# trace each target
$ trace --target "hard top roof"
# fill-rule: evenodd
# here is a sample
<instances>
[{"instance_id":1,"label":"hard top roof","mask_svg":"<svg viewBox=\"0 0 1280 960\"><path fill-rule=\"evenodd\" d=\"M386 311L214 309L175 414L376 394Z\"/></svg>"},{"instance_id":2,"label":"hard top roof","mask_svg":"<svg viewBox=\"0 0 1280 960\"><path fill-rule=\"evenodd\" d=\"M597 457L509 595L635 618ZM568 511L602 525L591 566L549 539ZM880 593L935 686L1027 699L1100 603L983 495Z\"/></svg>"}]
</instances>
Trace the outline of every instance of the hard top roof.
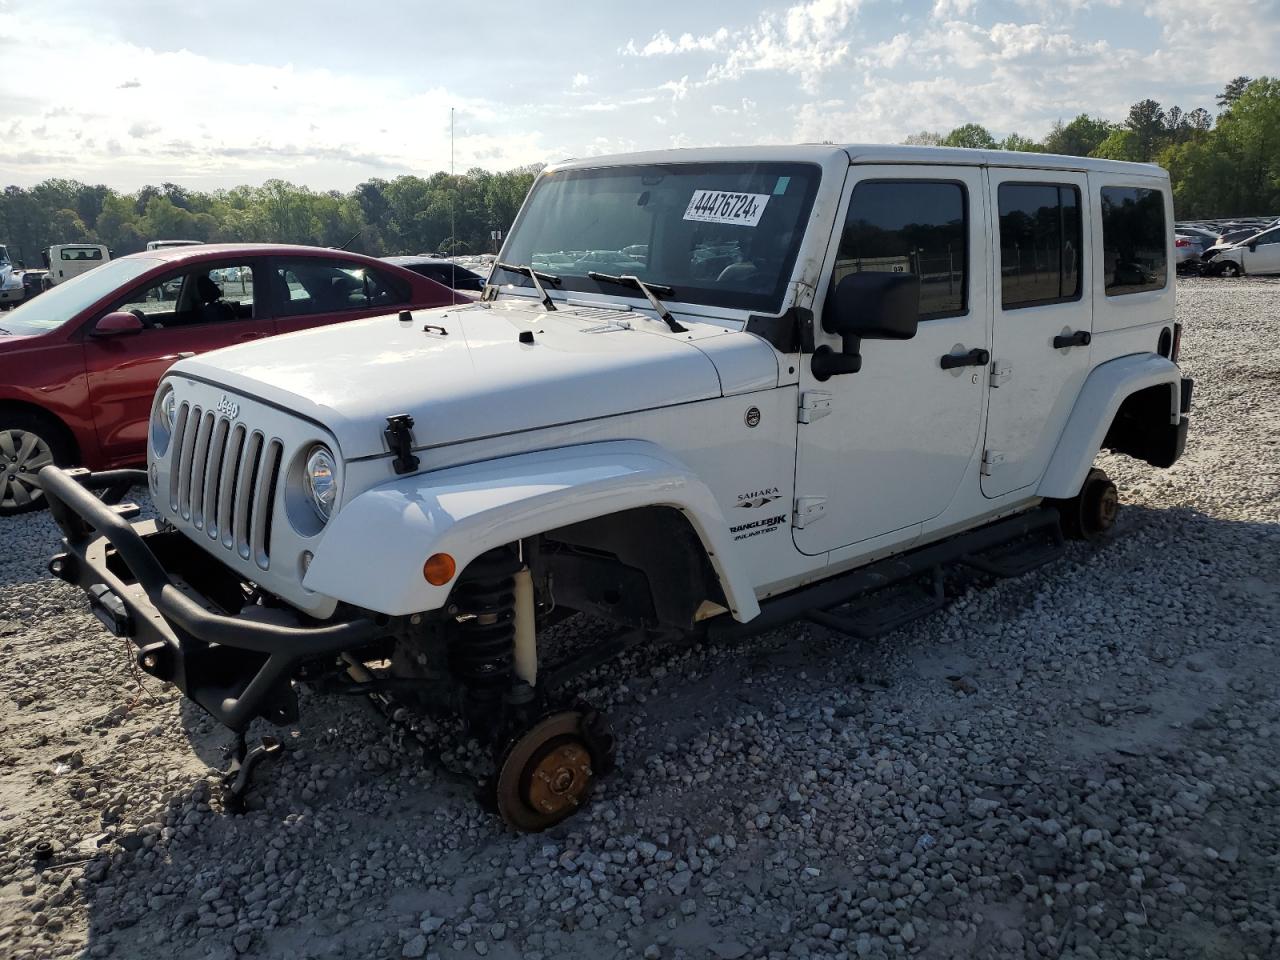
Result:
<instances>
[{"instance_id":1,"label":"hard top roof","mask_svg":"<svg viewBox=\"0 0 1280 960\"><path fill-rule=\"evenodd\" d=\"M550 169L588 168L612 165L717 162L781 161L825 163L841 158L850 164L889 164L986 166L1102 172L1167 179L1167 173L1157 165L1041 153L942 147L864 144L800 144L789 146L765 146L686 148L651 151L574 159L551 165Z\"/></svg>"}]
</instances>

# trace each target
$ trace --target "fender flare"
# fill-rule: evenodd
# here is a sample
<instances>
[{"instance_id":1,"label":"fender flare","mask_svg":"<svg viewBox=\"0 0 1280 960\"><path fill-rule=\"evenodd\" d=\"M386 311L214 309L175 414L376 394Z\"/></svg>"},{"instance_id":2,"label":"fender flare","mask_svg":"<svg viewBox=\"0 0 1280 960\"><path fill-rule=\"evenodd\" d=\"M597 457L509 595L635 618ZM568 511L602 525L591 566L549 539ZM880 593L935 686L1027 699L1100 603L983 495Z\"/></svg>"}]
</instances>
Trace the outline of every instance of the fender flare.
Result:
<instances>
[{"instance_id":1,"label":"fender flare","mask_svg":"<svg viewBox=\"0 0 1280 960\"><path fill-rule=\"evenodd\" d=\"M407 615L442 608L456 580L437 587L423 579L423 562L437 552L454 557L459 572L484 551L559 527L639 507L665 506L680 510L695 530L719 581L733 617L744 623L760 613L753 586L732 549L728 526L711 491L694 472L661 447L647 441L611 441L546 450L442 469L391 481L358 494L337 512L317 549L302 583L307 589L387 615Z\"/></svg>"},{"instance_id":2,"label":"fender flare","mask_svg":"<svg viewBox=\"0 0 1280 960\"><path fill-rule=\"evenodd\" d=\"M1136 354L1115 359L1099 365L1086 378L1058 441L1053 455L1036 491L1037 496L1048 498L1070 498L1079 492L1120 406L1132 393L1167 383L1170 397L1169 424L1178 425L1180 418L1181 371L1175 363L1156 354Z\"/></svg>"}]
</instances>

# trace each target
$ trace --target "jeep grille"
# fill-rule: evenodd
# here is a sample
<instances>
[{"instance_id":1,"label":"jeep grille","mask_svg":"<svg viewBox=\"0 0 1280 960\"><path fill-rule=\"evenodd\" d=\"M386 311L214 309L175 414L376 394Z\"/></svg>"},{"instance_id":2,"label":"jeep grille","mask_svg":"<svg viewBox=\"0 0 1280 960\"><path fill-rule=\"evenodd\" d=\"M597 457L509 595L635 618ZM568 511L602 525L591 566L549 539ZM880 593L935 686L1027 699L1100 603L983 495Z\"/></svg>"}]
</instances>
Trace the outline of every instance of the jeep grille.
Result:
<instances>
[{"instance_id":1,"label":"jeep grille","mask_svg":"<svg viewBox=\"0 0 1280 960\"><path fill-rule=\"evenodd\" d=\"M175 461L170 464L169 493L171 510L195 529L264 570L269 569L272 510L284 446L278 438L267 438L261 430L251 429L214 410L205 410L184 400L179 406L170 448Z\"/></svg>"}]
</instances>

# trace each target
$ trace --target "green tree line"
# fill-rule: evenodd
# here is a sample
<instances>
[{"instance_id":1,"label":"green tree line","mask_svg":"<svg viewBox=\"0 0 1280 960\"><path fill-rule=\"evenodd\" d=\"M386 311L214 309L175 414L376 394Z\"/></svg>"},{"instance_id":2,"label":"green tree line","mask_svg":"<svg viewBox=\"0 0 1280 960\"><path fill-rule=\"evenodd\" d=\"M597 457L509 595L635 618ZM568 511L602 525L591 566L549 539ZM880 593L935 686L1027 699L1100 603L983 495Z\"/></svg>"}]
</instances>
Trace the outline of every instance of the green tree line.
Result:
<instances>
[{"instance_id":1,"label":"green tree line","mask_svg":"<svg viewBox=\"0 0 1280 960\"><path fill-rule=\"evenodd\" d=\"M0 196L0 241L31 266L39 263L39 252L54 243L86 241L106 243L117 256L136 252L152 239L283 242L348 247L371 254L435 252L461 254L491 251L490 231L508 229L539 167L534 165L500 173L475 168L457 176L439 172L424 178L412 175L365 181L349 192L316 191L281 180L206 193L170 183L145 187L131 194L65 179L50 179L28 189L9 185ZM1280 79L1238 77L1219 94L1217 116L1202 108L1187 111L1149 99L1133 104L1125 120L1112 121L1082 113L1068 123L1057 122L1041 141L1014 133L998 141L981 124L969 123L944 134L925 131L907 138L907 143L1042 152L1158 163L1170 171L1177 214L1181 219L1280 214Z\"/></svg>"},{"instance_id":2,"label":"green tree line","mask_svg":"<svg viewBox=\"0 0 1280 960\"><path fill-rule=\"evenodd\" d=\"M32 266L40 265L40 252L52 244L89 241L106 244L116 257L143 250L149 240L186 239L213 242L277 242L340 246L374 255L432 252L463 254L492 251L491 231L508 229L541 165L494 173L477 168L455 176L441 172L425 177L411 175L365 181L349 192L317 191L274 178L261 185L203 192L170 183L145 187L133 194L67 179L49 179L27 189L9 185L0 196L0 243L8 246L10 256Z\"/></svg>"},{"instance_id":3,"label":"green tree line","mask_svg":"<svg viewBox=\"0 0 1280 960\"><path fill-rule=\"evenodd\" d=\"M1149 99L1133 104L1123 121L1111 121L1082 113L1068 123L1057 122L1041 141L1013 133L999 141L981 124L969 123L946 133L923 131L908 137L906 143L1038 152L1156 163L1170 171L1177 217L1185 219L1280 214L1280 79L1237 77L1215 98L1220 111L1216 116L1202 108L1187 111Z\"/></svg>"}]
</instances>

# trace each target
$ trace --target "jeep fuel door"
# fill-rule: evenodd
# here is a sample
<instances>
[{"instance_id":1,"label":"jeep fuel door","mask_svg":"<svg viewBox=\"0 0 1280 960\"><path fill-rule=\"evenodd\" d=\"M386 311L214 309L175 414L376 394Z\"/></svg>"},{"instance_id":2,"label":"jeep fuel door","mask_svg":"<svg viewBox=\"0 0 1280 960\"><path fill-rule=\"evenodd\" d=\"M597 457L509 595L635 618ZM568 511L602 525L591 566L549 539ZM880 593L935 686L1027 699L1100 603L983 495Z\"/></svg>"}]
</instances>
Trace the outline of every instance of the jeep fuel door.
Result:
<instances>
[{"instance_id":1,"label":"jeep fuel door","mask_svg":"<svg viewBox=\"0 0 1280 960\"><path fill-rule=\"evenodd\" d=\"M989 175L995 256L991 276L994 287L994 324L992 370L981 489L991 499L1038 483L1089 369L1092 328L1092 260L1083 239L1090 236L1087 175L1057 170L990 168Z\"/></svg>"},{"instance_id":2,"label":"jeep fuel door","mask_svg":"<svg viewBox=\"0 0 1280 960\"><path fill-rule=\"evenodd\" d=\"M853 166L842 201L837 235L824 265L815 322L817 342L841 350L841 338L823 332L822 309L829 309L832 285L855 273L914 273L920 281L919 322L915 337L905 340L861 340L861 370L817 381L808 355L800 365L801 404L816 396L823 402L814 410L801 410L797 455L796 496L802 507L793 536L799 551L814 555L906 528L939 515L953 499L976 452L985 386L984 352L989 346L989 263L985 181L979 166Z\"/></svg>"}]
</instances>

